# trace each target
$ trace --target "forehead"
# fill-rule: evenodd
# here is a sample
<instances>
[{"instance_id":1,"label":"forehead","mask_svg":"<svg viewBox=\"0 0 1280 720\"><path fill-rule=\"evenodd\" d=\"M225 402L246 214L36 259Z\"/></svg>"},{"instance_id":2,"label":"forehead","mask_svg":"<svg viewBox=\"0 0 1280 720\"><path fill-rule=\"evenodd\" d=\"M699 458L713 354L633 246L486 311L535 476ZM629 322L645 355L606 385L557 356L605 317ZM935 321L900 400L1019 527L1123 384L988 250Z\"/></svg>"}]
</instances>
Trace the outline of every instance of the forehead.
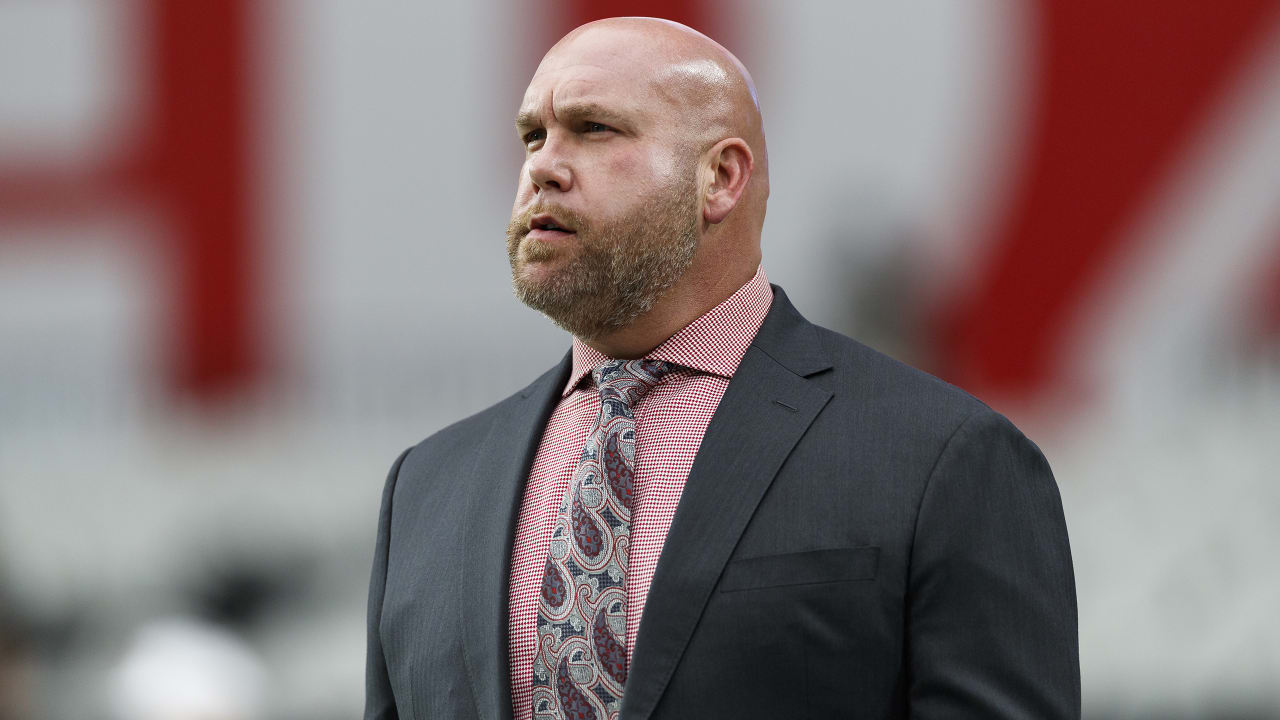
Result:
<instances>
[{"instance_id":1,"label":"forehead","mask_svg":"<svg viewBox=\"0 0 1280 720\"><path fill-rule=\"evenodd\" d=\"M605 104L620 110L640 113L654 105L654 69L660 61L651 54L638 53L620 38L609 39L600 34L589 34L564 45L555 47L544 57L525 92L520 111L545 111L570 102Z\"/></svg>"}]
</instances>

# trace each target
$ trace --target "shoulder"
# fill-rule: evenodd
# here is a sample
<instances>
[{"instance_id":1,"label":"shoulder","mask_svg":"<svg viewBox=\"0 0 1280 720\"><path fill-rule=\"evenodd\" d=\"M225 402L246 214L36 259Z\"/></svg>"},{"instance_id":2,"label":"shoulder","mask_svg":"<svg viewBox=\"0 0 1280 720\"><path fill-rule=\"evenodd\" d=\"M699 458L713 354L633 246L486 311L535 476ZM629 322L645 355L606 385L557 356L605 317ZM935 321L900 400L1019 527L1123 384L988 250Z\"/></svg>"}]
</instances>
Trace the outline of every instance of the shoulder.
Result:
<instances>
[{"instance_id":1,"label":"shoulder","mask_svg":"<svg viewBox=\"0 0 1280 720\"><path fill-rule=\"evenodd\" d=\"M904 432L916 436L949 436L968 416L994 412L982 402L960 388L873 349L858 341L810 322L796 309L782 288L775 286L772 306L752 345L792 372L831 393L830 403L823 415L834 414L840 425L863 435L869 432Z\"/></svg>"},{"instance_id":2,"label":"shoulder","mask_svg":"<svg viewBox=\"0 0 1280 720\"><path fill-rule=\"evenodd\" d=\"M549 369L524 388L482 410L442 428L411 447L404 453L400 468L400 475L410 477L427 469L435 471L452 469L473 458L482 444L490 440L493 432L505 432L497 425L510 426L513 417L531 416L530 409L535 406L539 408L558 399L558 390L565 381L568 365L568 358Z\"/></svg>"},{"instance_id":3,"label":"shoulder","mask_svg":"<svg viewBox=\"0 0 1280 720\"><path fill-rule=\"evenodd\" d=\"M914 440L917 447L930 446L938 449L963 426L969 427L994 425L1018 432L1008 420L970 393L941 379L889 356L841 334L815 325L815 337L832 364L830 370L811 379L833 393L832 402L837 412L853 422L851 427Z\"/></svg>"},{"instance_id":4,"label":"shoulder","mask_svg":"<svg viewBox=\"0 0 1280 720\"><path fill-rule=\"evenodd\" d=\"M933 495L932 507L955 509L974 501L986 508L1037 507L1044 522L1062 523L1060 499L1050 466L1039 447L1022 433L1010 420L964 390L832 331L820 328L816 330L832 359L832 369L825 381L832 393L832 427L841 429L864 458L877 458L871 464L888 469L889 475L907 483L917 506ZM975 506L967 516L971 519L984 510ZM943 510L942 515L954 518L957 514Z\"/></svg>"}]
</instances>

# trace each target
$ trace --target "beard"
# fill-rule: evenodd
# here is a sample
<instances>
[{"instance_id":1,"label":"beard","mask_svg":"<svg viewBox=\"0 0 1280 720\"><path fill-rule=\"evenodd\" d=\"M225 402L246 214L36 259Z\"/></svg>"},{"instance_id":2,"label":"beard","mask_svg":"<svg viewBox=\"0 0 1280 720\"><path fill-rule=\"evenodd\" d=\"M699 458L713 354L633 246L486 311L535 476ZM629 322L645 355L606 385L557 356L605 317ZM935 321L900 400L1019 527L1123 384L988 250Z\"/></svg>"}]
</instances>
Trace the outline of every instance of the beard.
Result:
<instances>
[{"instance_id":1,"label":"beard","mask_svg":"<svg viewBox=\"0 0 1280 720\"><path fill-rule=\"evenodd\" d=\"M598 223L555 205L540 204L512 218L507 230L508 253L512 269L514 293L526 305L545 314L560 327L583 340L594 340L625 327L652 308L661 295L676 283L691 264L698 245L699 217L696 186L690 171L689 180L650 198L618 219ZM548 212L577 231L571 248L526 239L531 216ZM530 265L553 260L576 248L576 256L550 275L539 278L528 272Z\"/></svg>"}]
</instances>

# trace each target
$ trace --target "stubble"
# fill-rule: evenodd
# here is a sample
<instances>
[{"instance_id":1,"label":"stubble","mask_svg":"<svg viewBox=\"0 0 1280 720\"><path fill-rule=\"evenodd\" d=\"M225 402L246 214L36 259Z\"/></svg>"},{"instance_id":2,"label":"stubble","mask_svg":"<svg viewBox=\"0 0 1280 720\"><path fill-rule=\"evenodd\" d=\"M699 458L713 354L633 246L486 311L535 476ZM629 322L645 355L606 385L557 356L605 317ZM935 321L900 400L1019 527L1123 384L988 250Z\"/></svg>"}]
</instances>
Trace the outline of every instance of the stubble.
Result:
<instances>
[{"instance_id":1,"label":"stubble","mask_svg":"<svg viewBox=\"0 0 1280 720\"><path fill-rule=\"evenodd\" d=\"M584 340L595 340L627 326L651 309L663 293L675 284L691 264L698 245L699 217L695 184L691 181L665 193L651 197L621 218L604 223L595 223L567 209L543 204L512 218L507 230L508 250L515 294L524 303L547 316L560 327ZM575 245L572 249L526 239L530 217L547 211L577 231L575 236L567 240ZM574 257L550 276L536 278L528 272L530 265L554 261L559 254L577 250Z\"/></svg>"}]
</instances>

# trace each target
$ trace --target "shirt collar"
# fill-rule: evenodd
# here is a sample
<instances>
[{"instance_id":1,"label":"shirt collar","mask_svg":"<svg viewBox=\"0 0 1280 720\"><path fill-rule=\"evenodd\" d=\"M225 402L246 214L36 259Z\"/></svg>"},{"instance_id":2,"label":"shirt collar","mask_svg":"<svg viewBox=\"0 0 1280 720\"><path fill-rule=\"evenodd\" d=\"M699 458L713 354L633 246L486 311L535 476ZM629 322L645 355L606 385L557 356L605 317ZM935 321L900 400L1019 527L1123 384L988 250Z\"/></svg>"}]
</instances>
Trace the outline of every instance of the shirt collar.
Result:
<instances>
[{"instance_id":1,"label":"shirt collar","mask_svg":"<svg viewBox=\"0 0 1280 720\"><path fill-rule=\"evenodd\" d=\"M676 333L644 357L664 361L687 368L725 378L731 378L767 314L774 294L761 265L753 277L725 300ZM572 372L562 392L562 397L569 395L594 368L611 359L574 336Z\"/></svg>"}]
</instances>

